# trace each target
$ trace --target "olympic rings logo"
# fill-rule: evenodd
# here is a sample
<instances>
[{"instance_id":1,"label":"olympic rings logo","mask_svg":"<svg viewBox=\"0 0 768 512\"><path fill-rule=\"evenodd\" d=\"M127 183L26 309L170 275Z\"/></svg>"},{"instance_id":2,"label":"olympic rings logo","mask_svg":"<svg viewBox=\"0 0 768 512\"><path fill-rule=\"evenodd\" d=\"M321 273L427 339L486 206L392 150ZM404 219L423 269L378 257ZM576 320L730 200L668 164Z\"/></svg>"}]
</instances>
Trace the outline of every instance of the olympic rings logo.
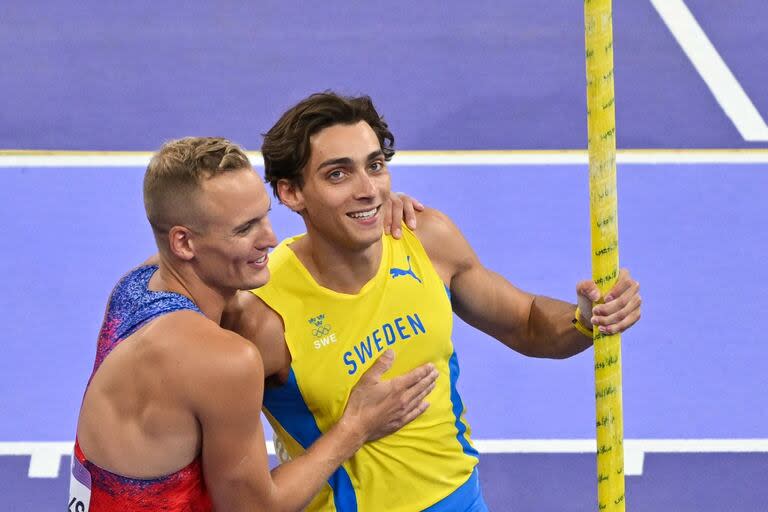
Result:
<instances>
[{"instance_id":1,"label":"olympic rings logo","mask_svg":"<svg viewBox=\"0 0 768 512\"><path fill-rule=\"evenodd\" d=\"M331 331L332 327L329 325L320 325L317 329L313 330L312 334L313 334L314 337L319 337L323 336L327 334Z\"/></svg>"}]
</instances>

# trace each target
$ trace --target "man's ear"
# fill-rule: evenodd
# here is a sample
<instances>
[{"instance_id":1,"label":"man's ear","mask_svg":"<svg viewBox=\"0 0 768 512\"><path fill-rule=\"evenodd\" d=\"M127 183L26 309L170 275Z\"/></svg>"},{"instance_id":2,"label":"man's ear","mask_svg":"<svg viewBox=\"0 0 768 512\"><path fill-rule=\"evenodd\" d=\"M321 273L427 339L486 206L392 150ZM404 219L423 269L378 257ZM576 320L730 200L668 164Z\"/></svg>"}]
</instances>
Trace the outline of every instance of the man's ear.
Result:
<instances>
[{"instance_id":1,"label":"man's ear","mask_svg":"<svg viewBox=\"0 0 768 512\"><path fill-rule=\"evenodd\" d=\"M282 203L295 212L299 213L305 209L303 196L301 188L296 184L286 179L282 179L277 182L277 189L278 197Z\"/></svg>"},{"instance_id":2,"label":"man's ear","mask_svg":"<svg viewBox=\"0 0 768 512\"><path fill-rule=\"evenodd\" d=\"M173 226L169 231L169 247L172 254L185 261L191 260L195 257L193 234L189 229L183 226Z\"/></svg>"}]
</instances>

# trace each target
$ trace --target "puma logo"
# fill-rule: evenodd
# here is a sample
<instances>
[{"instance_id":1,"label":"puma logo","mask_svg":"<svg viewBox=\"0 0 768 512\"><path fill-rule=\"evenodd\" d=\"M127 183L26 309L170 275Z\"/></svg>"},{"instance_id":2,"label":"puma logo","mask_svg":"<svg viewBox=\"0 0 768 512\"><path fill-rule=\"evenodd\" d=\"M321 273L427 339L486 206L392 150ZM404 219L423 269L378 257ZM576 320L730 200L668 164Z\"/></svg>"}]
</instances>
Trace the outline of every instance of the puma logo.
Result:
<instances>
[{"instance_id":1,"label":"puma logo","mask_svg":"<svg viewBox=\"0 0 768 512\"><path fill-rule=\"evenodd\" d=\"M389 270L390 274L393 279L400 276L404 276L408 275L414 278L417 282L422 283L421 279L413 272L410 261L410 256L407 256L408 269L407 270L394 267Z\"/></svg>"}]
</instances>

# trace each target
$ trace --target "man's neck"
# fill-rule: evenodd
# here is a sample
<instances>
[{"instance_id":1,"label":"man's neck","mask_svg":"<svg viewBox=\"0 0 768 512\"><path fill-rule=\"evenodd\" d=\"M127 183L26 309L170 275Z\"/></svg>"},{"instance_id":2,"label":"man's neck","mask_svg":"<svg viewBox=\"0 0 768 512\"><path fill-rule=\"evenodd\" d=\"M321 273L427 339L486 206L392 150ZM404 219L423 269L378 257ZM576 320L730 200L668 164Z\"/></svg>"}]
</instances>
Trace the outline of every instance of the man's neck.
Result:
<instances>
[{"instance_id":1,"label":"man's neck","mask_svg":"<svg viewBox=\"0 0 768 512\"><path fill-rule=\"evenodd\" d=\"M152 277L149 284L150 289L154 291L169 291L185 296L194 302L207 318L219 324L227 300L232 297L237 290L224 291L213 288L205 284L195 272L192 266L182 263L171 262L161 254L157 272Z\"/></svg>"},{"instance_id":2,"label":"man's neck","mask_svg":"<svg viewBox=\"0 0 768 512\"><path fill-rule=\"evenodd\" d=\"M301 262L319 285L341 293L356 294L376 275L380 267L383 249L382 239L369 246L358 249L343 247L309 230L307 235L295 242L290 246Z\"/></svg>"}]
</instances>

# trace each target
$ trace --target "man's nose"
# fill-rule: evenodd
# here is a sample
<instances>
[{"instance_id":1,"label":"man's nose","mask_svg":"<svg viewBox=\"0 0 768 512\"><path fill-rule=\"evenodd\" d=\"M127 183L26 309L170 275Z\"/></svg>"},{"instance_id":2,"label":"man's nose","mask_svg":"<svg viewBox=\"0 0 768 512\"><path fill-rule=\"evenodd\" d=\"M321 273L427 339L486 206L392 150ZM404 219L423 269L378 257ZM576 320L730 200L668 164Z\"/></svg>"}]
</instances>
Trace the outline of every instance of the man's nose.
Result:
<instances>
[{"instance_id":1,"label":"man's nose","mask_svg":"<svg viewBox=\"0 0 768 512\"><path fill-rule=\"evenodd\" d=\"M358 172L356 192L356 198L363 198L375 196L377 191L377 187L374 179L366 172L363 170Z\"/></svg>"},{"instance_id":2,"label":"man's nose","mask_svg":"<svg viewBox=\"0 0 768 512\"><path fill-rule=\"evenodd\" d=\"M272 228L269 218L263 220L264 226L263 235L258 238L256 242L260 249L266 247L273 248L277 245L278 241L276 236Z\"/></svg>"}]
</instances>

